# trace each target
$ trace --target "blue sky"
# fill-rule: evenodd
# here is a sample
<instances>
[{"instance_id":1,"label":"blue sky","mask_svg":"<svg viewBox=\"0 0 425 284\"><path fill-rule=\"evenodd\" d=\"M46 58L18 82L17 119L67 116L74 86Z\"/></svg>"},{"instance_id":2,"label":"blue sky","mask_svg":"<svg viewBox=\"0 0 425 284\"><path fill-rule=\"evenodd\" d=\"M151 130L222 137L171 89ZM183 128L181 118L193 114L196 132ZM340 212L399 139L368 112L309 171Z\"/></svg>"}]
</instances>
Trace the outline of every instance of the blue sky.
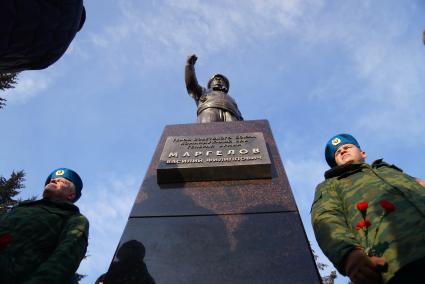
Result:
<instances>
[{"instance_id":1,"label":"blue sky","mask_svg":"<svg viewBox=\"0 0 425 284\"><path fill-rule=\"evenodd\" d=\"M23 72L15 89L4 92L0 95L8 99L8 105L0 113L2 138L0 142L0 175L7 176L14 170L24 169L27 173L23 198L41 194L45 178L52 169L62 166L73 168L84 178L83 197L76 203L91 222L89 257L80 264L79 272L88 275L81 283L91 283L108 268L136 195L164 126L170 124L193 123L196 119L196 106L186 92L183 75L186 57L194 52L198 55L197 76L203 86L212 74L219 72L228 76L231 85L230 90L246 120L269 119L308 237L323 262L327 261L315 244L309 213L315 186L320 182L327 167L323 154L326 141L335 133L346 132L355 135L368 155L369 162L382 157L414 176L425 178L425 116L423 109L425 102L425 47L421 41L425 23L423 1L334 1L308 0L184 1L86 0L87 21L64 56L52 66L44 70ZM346 283L349 279L339 276L337 283Z\"/></svg>"}]
</instances>

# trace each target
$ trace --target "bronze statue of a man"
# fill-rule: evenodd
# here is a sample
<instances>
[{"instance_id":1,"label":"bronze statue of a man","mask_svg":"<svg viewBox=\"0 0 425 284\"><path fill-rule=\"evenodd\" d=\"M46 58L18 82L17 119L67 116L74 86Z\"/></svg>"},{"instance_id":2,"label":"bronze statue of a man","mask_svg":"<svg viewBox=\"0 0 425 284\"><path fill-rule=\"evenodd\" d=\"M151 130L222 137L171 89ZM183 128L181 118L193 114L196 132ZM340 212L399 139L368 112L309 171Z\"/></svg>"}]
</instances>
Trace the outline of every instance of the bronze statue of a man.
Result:
<instances>
[{"instance_id":1,"label":"bronze statue of a man","mask_svg":"<svg viewBox=\"0 0 425 284\"><path fill-rule=\"evenodd\" d=\"M208 82L207 89L199 85L196 76L194 66L197 60L197 55L192 55L188 57L185 68L185 80L188 93L195 101L197 105L197 122L199 123L218 122L243 120L243 118L234 99L227 94L229 89L229 81L223 74L214 74Z\"/></svg>"}]
</instances>

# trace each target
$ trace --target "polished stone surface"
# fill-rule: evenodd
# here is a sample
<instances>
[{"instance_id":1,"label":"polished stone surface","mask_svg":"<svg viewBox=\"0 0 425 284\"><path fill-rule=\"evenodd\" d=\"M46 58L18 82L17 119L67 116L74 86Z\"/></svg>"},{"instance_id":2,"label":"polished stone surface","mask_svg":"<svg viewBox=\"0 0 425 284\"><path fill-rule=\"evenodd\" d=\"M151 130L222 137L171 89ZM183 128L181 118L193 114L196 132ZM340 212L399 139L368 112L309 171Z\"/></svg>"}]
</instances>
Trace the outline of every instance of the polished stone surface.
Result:
<instances>
[{"instance_id":1,"label":"polished stone surface","mask_svg":"<svg viewBox=\"0 0 425 284\"><path fill-rule=\"evenodd\" d=\"M313 268L314 262L306 245L303 229L297 213L265 213L257 214L176 217L158 218L131 218L120 243L126 243L134 239L146 246L146 255L144 259L149 273L157 283L286 283L319 283L317 273Z\"/></svg>"},{"instance_id":2,"label":"polished stone surface","mask_svg":"<svg viewBox=\"0 0 425 284\"><path fill-rule=\"evenodd\" d=\"M282 163L268 121L264 120L251 121L221 122L198 124L172 125L166 126L162 135L134 204L127 224L107 276L114 283L166 283L320 283L320 279ZM158 185L156 172L165 141L171 136L209 135L230 133L247 133L250 132L262 132L271 161L272 177L267 179L211 181L202 181ZM128 246L141 253L125 253L123 258L121 251L129 251Z\"/></svg>"}]
</instances>

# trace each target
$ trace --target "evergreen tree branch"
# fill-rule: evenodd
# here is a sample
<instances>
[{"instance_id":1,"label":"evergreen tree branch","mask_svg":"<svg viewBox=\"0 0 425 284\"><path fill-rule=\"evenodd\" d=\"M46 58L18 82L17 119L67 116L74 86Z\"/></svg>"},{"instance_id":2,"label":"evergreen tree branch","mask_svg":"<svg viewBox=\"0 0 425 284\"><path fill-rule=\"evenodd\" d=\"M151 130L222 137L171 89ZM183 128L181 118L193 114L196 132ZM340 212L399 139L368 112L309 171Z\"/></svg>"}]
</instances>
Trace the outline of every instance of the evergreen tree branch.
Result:
<instances>
[{"instance_id":1,"label":"evergreen tree branch","mask_svg":"<svg viewBox=\"0 0 425 284\"><path fill-rule=\"evenodd\" d=\"M17 82L17 77L19 73L0 73L0 89L1 91L5 91L6 89L10 89L15 87L15 85ZM6 104L6 99L0 97L0 109L2 109Z\"/></svg>"},{"instance_id":2,"label":"evergreen tree branch","mask_svg":"<svg viewBox=\"0 0 425 284\"><path fill-rule=\"evenodd\" d=\"M2 109L6 104L5 103L6 99L0 97L0 109Z\"/></svg>"},{"instance_id":3,"label":"evergreen tree branch","mask_svg":"<svg viewBox=\"0 0 425 284\"><path fill-rule=\"evenodd\" d=\"M22 170L17 172L13 171L9 179L7 179L0 175L0 213L6 212L9 207L15 205L19 202L12 198L19 194L21 189L25 187L23 183L25 180L25 172Z\"/></svg>"},{"instance_id":4,"label":"evergreen tree branch","mask_svg":"<svg viewBox=\"0 0 425 284\"><path fill-rule=\"evenodd\" d=\"M18 73L0 73L0 90L4 91L4 90L12 88L16 87L14 86L17 82L17 79Z\"/></svg>"}]
</instances>

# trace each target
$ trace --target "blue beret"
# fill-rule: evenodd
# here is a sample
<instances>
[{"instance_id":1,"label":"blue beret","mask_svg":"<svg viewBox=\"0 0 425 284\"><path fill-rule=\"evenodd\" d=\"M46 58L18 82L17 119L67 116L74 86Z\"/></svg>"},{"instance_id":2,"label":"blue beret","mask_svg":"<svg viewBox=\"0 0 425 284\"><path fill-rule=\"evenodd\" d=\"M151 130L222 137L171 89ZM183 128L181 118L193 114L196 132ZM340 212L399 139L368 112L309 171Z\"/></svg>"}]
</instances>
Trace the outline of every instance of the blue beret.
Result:
<instances>
[{"instance_id":1,"label":"blue beret","mask_svg":"<svg viewBox=\"0 0 425 284\"><path fill-rule=\"evenodd\" d=\"M76 172L70 169L66 168L59 168L52 171L52 172L47 178L45 182L45 186L49 183L52 178L57 178L61 177L66 179L72 182L75 186L76 195L74 200L72 201L75 202L80 198L83 185L82 179L80 177Z\"/></svg>"},{"instance_id":2,"label":"blue beret","mask_svg":"<svg viewBox=\"0 0 425 284\"><path fill-rule=\"evenodd\" d=\"M356 146L360 149L360 146L356 139L351 135L349 134L339 134L334 136L327 142L325 150L325 157L328 164L331 168L335 166L336 166L335 157L335 153L338 149L341 146L345 144L352 144Z\"/></svg>"}]
</instances>

